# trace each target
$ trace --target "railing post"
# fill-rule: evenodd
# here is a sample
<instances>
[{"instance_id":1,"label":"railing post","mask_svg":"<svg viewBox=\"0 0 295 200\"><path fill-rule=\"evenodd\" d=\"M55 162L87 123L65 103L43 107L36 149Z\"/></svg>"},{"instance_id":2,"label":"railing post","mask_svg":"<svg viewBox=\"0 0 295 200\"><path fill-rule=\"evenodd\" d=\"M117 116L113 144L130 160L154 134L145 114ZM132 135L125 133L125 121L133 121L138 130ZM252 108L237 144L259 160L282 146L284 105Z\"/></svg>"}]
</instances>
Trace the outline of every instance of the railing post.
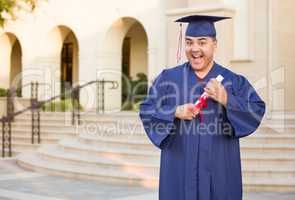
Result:
<instances>
[{"instance_id":1,"label":"railing post","mask_svg":"<svg viewBox=\"0 0 295 200\"><path fill-rule=\"evenodd\" d=\"M77 112L78 124L79 126L81 124L80 115L80 87L78 87L77 89L76 100L77 105L76 103L78 114Z\"/></svg>"},{"instance_id":2,"label":"railing post","mask_svg":"<svg viewBox=\"0 0 295 200\"><path fill-rule=\"evenodd\" d=\"M79 85L77 86L76 87L72 89L71 95L72 105L72 125L74 125L77 120L77 122L79 126L81 122L80 117L80 87Z\"/></svg>"},{"instance_id":3,"label":"railing post","mask_svg":"<svg viewBox=\"0 0 295 200\"><path fill-rule=\"evenodd\" d=\"M10 87L12 88L7 89L7 114L5 115L9 116L13 114L14 112L14 99L16 95L16 91L14 87ZM10 119L13 120L13 117Z\"/></svg>"},{"instance_id":4,"label":"railing post","mask_svg":"<svg viewBox=\"0 0 295 200\"><path fill-rule=\"evenodd\" d=\"M98 115L100 112L100 82L101 81L97 80L96 85L96 96L97 100L96 98L97 104L96 111Z\"/></svg>"},{"instance_id":5,"label":"railing post","mask_svg":"<svg viewBox=\"0 0 295 200\"><path fill-rule=\"evenodd\" d=\"M6 154L8 150L8 156L10 157L12 156L11 139L11 120L8 115L8 117L4 118L3 117L2 126L2 157L6 157Z\"/></svg>"},{"instance_id":6,"label":"railing post","mask_svg":"<svg viewBox=\"0 0 295 200\"><path fill-rule=\"evenodd\" d=\"M97 99L97 106L96 111L98 115L100 112L104 113L105 111L105 86L108 82L109 83L113 85L109 88L112 89L117 89L118 87L118 82L114 81L108 81L103 79L101 80L97 80L96 83Z\"/></svg>"},{"instance_id":7,"label":"railing post","mask_svg":"<svg viewBox=\"0 0 295 200\"><path fill-rule=\"evenodd\" d=\"M104 98L105 94L104 96L105 88L105 81L106 80L102 79L102 110L103 114L105 111L105 100Z\"/></svg>"},{"instance_id":8,"label":"railing post","mask_svg":"<svg viewBox=\"0 0 295 200\"><path fill-rule=\"evenodd\" d=\"M100 80L98 80L97 83L97 113L102 113L100 112L104 113L104 79Z\"/></svg>"},{"instance_id":9,"label":"railing post","mask_svg":"<svg viewBox=\"0 0 295 200\"><path fill-rule=\"evenodd\" d=\"M14 111L14 99L16 95L16 91L14 87L10 87L12 88L7 89L7 104L6 117L3 117L2 120L2 157L6 157L7 151L10 158L12 155L11 135L11 122L13 121L14 117L13 115Z\"/></svg>"},{"instance_id":10,"label":"railing post","mask_svg":"<svg viewBox=\"0 0 295 200\"><path fill-rule=\"evenodd\" d=\"M35 136L37 136L39 145L41 143L40 132L40 112L38 102L38 86L39 86L38 82L31 82L31 108L32 106L31 113L31 143L34 144L35 142Z\"/></svg>"}]
</instances>

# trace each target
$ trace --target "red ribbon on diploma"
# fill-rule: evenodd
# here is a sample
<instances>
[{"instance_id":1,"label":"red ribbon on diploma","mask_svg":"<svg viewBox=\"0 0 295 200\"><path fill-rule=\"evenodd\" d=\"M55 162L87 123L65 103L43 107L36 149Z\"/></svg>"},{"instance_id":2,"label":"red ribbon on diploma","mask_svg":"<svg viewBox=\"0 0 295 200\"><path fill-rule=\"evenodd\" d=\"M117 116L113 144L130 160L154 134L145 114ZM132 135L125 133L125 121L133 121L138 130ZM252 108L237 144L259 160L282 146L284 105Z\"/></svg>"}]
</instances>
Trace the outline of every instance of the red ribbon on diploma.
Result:
<instances>
[{"instance_id":1,"label":"red ribbon on diploma","mask_svg":"<svg viewBox=\"0 0 295 200\"><path fill-rule=\"evenodd\" d=\"M200 121L202 124L203 118L203 108L206 108L208 106L207 101L208 97L206 93L203 93L199 99L195 104L194 112L197 112L195 111L200 110Z\"/></svg>"},{"instance_id":2,"label":"red ribbon on diploma","mask_svg":"<svg viewBox=\"0 0 295 200\"><path fill-rule=\"evenodd\" d=\"M193 112L197 112L195 111L200 110L200 121L202 124L203 118L203 108L205 108L209 105L207 105L207 101L208 97L206 92L204 92L194 105L195 105L195 107L193 111ZM216 78L217 81L221 83L224 78L222 77L224 76L218 75Z\"/></svg>"}]
</instances>

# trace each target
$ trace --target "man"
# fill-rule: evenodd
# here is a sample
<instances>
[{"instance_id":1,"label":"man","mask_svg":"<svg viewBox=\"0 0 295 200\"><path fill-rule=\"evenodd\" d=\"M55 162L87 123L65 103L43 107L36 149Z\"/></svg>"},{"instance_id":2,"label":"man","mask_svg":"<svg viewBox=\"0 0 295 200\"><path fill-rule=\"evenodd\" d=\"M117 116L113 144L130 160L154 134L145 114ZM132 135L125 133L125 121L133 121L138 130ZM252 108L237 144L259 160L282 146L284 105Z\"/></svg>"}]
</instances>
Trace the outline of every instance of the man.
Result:
<instances>
[{"instance_id":1,"label":"man","mask_svg":"<svg viewBox=\"0 0 295 200\"><path fill-rule=\"evenodd\" d=\"M214 54L217 46L216 33L214 22L227 18L224 17L195 15L179 19L177 22L189 22L185 38L185 49L188 62L170 69L166 69L159 75L150 89L147 97L140 107L140 115L146 132L152 142L161 149L160 183L159 200L242 200L242 186L239 139L252 133L258 128L265 111L265 105L246 78L231 71L214 62ZM202 102L202 106L198 107L194 104L205 91L208 99ZM219 74L224 78L222 84L215 79Z\"/></svg>"}]
</instances>

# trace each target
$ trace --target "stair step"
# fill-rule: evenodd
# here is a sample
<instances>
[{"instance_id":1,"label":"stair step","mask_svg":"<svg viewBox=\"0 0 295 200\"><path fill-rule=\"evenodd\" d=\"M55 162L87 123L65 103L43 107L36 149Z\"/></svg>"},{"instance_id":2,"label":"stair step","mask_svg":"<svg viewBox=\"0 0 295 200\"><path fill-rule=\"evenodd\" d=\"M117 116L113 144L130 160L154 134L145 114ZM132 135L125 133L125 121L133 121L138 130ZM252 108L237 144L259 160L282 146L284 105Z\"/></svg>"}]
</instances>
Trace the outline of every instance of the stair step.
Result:
<instances>
[{"instance_id":1,"label":"stair step","mask_svg":"<svg viewBox=\"0 0 295 200\"><path fill-rule=\"evenodd\" d=\"M159 168L160 152L150 141L144 132L142 124L137 113L131 112L125 112L109 114L81 113L82 124L79 127L71 126L71 113L53 113L41 112L41 130L45 133L40 136L52 140L56 140L65 136L71 135L60 140L57 144L45 144L36 151L39 145L23 144L29 142L31 125L31 117L29 113L18 116L13 124L13 146L13 152L26 151L31 151L30 153L26 153L19 155L18 162L22 166L35 170L55 175L60 175L77 178L84 178L105 181L112 181L122 183L138 184L152 186L156 186L158 182L158 172ZM265 119L254 135L240 139L242 166L244 187L246 191L274 191L295 192L295 113L284 118L278 114L273 116L271 120Z\"/></svg>"},{"instance_id":2,"label":"stair step","mask_svg":"<svg viewBox=\"0 0 295 200\"><path fill-rule=\"evenodd\" d=\"M66 127L73 127L71 128L76 127L74 126L70 123L57 123L49 121L43 122L41 121L40 125L45 126L51 126ZM27 126L31 126L31 121L20 121L16 122L12 122L12 126L22 126L20 127Z\"/></svg>"},{"instance_id":3,"label":"stair step","mask_svg":"<svg viewBox=\"0 0 295 200\"><path fill-rule=\"evenodd\" d=\"M244 159L252 159L267 160L271 160L273 159L281 161L288 160L290 160L295 161L295 154L286 154L282 152L279 151L274 153L255 152L249 152L241 151L241 158Z\"/></svg>"},{"instance_id":4,"label":"stair step","mask_svg":"<svg viewBox=\"0 0 295 200\"><path fill-rule=\"evenodd\" d=\"M83 178L106 181L118 181L124 183L124 184L129 183L142 184L146 186L150 185L156 186L158 181L157 177L154 175L147 175L146 173L142 174L142 173L136 170L132 169L129 170L125 168L118 173L118 170L113 170L108 168L98 169L97 168L73 165L68 165L64 163L56 162L48 162L39 157L36 153L24 154L18 156L17 161L20 165L31 170L33 170L41 172L45 172L52 175L60 175L68 177L77 178ZM267 178L247 176L243 175L243 181L244 187L246 191L266 191L295 192L295 178L293 177L286 178L276 177L267 177Z\"/></svg>"},{"instance_id":5,"label":"stair step","mask_svg":"<svg viewBox=\"0 0 295 200\"><path fill-rule=\"evenodd\" d=\"M295 134L256 134L240 139L240 143L252 143L269 144L293 144L295 147Z\"/></svg>"},{"instance_id":6,"label":"stair step","mask_svg":"<svg viewBox=\"0 0 295 200\"><path fill-rule=\"evenodd\" d=\"M241 146L241 151L248 152L257 152L262 153L260 152L271 153L280 152L288 154L294 154L295 152L295 145L293 144L259 144L251 143L253 144L247 143L241 143L240 148Z\"/></svg>"},{"instance_id":7,"label":"stair step","mask_svg":"<svg viewBox=\"0 0 295 200\"><path fill-rule=\"evenodd\" d=\"M31 143L31 139L30 137L22 136L12 136L11 139L12 144L19 144L23 143L25 144L29 144ZM41 135L41 143L57 143L59 139L60 138L48 137L42 137ZM35 141L37 141L37 137L35 137ZM0 143L1 144L2 144L2 140ZM2 138L1 136L0 138Z\"/></svg>"},{"instance_id":8,"label":"stair step","mask_svg":"<svg viewBox=\"0 0 295 200\"><path fill-rule=\"evenodd\" d=\"M246 177L248 178L244 178L243 181L245 191L258 192L295 192L295 178L264 178L250 177Z\"/></svg>"},{"instance_id":9,"label":"stair step","mask_svg":"<svg viewBox=\"0 0 295 200\"><path fill-rule=\"evenodd\" d=\"M132 136L108 136L110 137L104 136L95 136L87 134L81 134L79 138L79 141L84 144L92 145L97 146L106 146L116 148L121 148L139 150L139 149L144 150L155 151L155 146L151 143L147 137L138 136L140 137Z\"/></svg>"},{"instance_id":10,"label":"stair step","mask_svg":"<svg viewBox=\"0 0 295 200\"><path fill-rule=\"evenodd\" d=\"M64 163L48 162L37 155L37 153L32 153L28 154L22 154L17 157L17 163L21 166L27 169L35 171L42 172L52 175L56 175L68 177L72 178L85 179L99 180L104 182L108 181L109 182L113 182L125 184L134 184L152 188L157 187L158 183L158 178L153 175L151 175L137 171L133 169L122 168L120 171L107 168L87 167L83 166L83 167L76 165L68 165Z\"/></svg>"},{"instance_id":11,"label":"stair step","mask_svg":"<svg viewBox=\"0 0 295 200\"><path fill-rule=\"evenodd\" d=\"M43 130L57 131L58 130L67 130L73 132L75 132L75 127L74 127L70 125L64 125L66 124L61 125L55 124L51 123L53 124L47 124L49 123L43 124L41 122L40 127L40 129ZM31 124L27 123L16 123L18 124L13 123L12 126L12 132L15 129L21 129L21 128L26 130L30 130L31 128ZM1 126L0 128L2 128Z\"/></svg>"},{"instance_id":12,"label":"stair step","mask_svg":"<svg viewBox=\"0 0 295 200\"><path fill-rule=\"evenodd\" d=\"M41 129L40 133L41 135L41 137L49 137L60 138L69 137L73 137L79 135L75 132L70 132L66 130L47 130ZM20 136L31 137L31 129L28 130L24 129L13 129L12 131L12 135L15 136Z\"/></svg>"},{"instance_id":13,"label":"stair step","mask_svg":"<svg viewBox=\"0 0 295 200\"><path fill-rule=\"evenodd\" d=\"M281 178L286 177L284 178L289 178L293 177L295 180L295 166L293 162L293 165L283 165L279 162L275 165L269 165L262 163L256 162L258 163L251 164L253 165L245 164L242 160L242 169L244 177L251 177L270 178Z\"/></svg>"},{"instance_id":14,"label":"stair step","mask_svg":"<svg viewBox=\"0 0 295 200\"><path fill-rule=\"evenodd\" d=\"M92 134L82 133L81 132L80 137L86 140L96 141L97 140L107 142L127 143L134 144L150 145L151 143L147 135L145 134L117 134L113 135L107 134L94 135Z\"/></svg>"},{"instance_id":15,"label":"stair step","mask_svg":"<svg viewBox=\"0 0 295 200\"><path fill-rule=\"evenodd\" d=\"M128 159L123 156L112 156L106 155L98 156L90 154L86 155L81 155L76 153L65 151L58 147L58 145L43 145L38 151L41 157L47 160L56 162L60 162L73 165L87 166L107 168L112 168L115 170L119 170L123 168L132 168L143 172L144 171L149 174L153 174L156 176L158 175L159 165L159 159L155 159L136 160Z\"/></svg>"},{"instance_id":16,"label":"stair step","mask_svg":"<svg viewBox=\"0 0 295 200\"><path fill-rule=\"evenodd\" d=\"M42 145L40 144L38 144L36 139L35 143L36 142L35 144L27 143L12 143L12 151L15 152L22 153L20 152L35 151Z\"/></svg>"},{"instance_id":17,"label":"stair step","mask_svg":"<svg viewBox=\"0 0 295 200\"><path fill-rule=\"evenodd\" d=\"M243 169L242 171L243 173L243 177L250 177L263 178L267 178L271 179L276 178L289 178L291 177L295 178L295 171L290 170L274 171L268 171L263 169L261 170L247 170Z\"/></svg>"},{"instance_id":18,"label":"stair step","mask_svg":"<svg viewBox=\"0 0 295 200\"><path fill-rule=\"evenodd\" d=\"M272 133L295 133L295 124L261 124L261 125L258 130L259 132Z\"/></svg>"},{"instance_id":19,"label":"stair step","mask_svg":"<svg viewBox=\"0 0 295 200\"><path fill-rule=\"evenodd\" d=\"M40 122L43 123L47 123L49 122L51 124L70 124L72 123L72 119L70 118L64 119L66 118L56 118L48 119L50 118L45 118L41 116L40 118ZM12 122L15 123L24 123L24 122L32 124L31 123L31 118L17 118Z\"/></svg>"},{"instance_id":20,"label":"stair step","mask_svg":"<svg viewBox=\"0 0 295 200\"><path fill-rule=\"evenodd\" d=\"M72 140L66 139L68 140L61 140L59 143L65 151L69 151L81 154L87 155L91 154L99 156L103 155L116 156L123 156L127 158L125 159L146 159L149 157L156 157L156 158L160 156L160 151L155 148L156 149L155 151L139 150L133 150L122 148L116 147L118 148L113 148L105 146L104 147L98 146L94 146L80 143L78 139L70 139Z\"/></svg>"}]
</instances>

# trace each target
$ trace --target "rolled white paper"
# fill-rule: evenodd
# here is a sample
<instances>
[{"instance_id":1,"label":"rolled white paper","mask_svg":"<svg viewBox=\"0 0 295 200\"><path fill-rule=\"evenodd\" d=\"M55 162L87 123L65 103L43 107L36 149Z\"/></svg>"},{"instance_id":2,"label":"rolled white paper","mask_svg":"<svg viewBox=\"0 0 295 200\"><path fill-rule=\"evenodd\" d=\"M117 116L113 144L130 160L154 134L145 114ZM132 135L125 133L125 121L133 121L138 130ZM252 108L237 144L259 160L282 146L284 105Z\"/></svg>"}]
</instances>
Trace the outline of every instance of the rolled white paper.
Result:
<instances>
[{"instance_id":1,"label":"rolled white paper","mask_svg":"<svg viewBox=\"0 0 295 200\"><path fill-rule=\"evenodd\" d=\"M223 81L224 77L222 75L218 75L216 78L217 81L221 83ZM205 100L208 98L206 91L205 93L204 91L200 98L201 100L201 98ZM200 102L199 98L195 103L194 105L197 107L200 105L198 105Z\"/></svg>"}]
</instances>

